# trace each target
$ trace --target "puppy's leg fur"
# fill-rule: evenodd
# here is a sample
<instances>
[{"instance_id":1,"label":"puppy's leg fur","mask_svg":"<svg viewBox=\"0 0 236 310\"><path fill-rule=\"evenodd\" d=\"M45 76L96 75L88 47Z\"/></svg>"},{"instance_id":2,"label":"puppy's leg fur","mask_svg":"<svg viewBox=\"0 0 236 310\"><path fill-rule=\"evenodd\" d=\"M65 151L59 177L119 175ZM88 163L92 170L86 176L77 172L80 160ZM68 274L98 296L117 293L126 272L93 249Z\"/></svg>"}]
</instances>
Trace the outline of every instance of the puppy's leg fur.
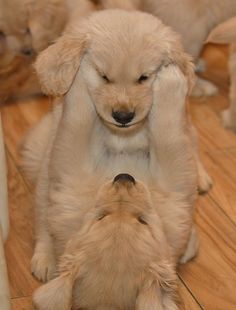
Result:
<instances>
[{"instance_id":1,"label":"puppy's leg fur","mask_svg":"<svg viewBox=\"0 0 236 310\"><path fill-rule=\"evenodd\" d=\"M218 94L218 88L211 82L202 78L198 77L196 81L196 83L191 93L191 96L194 97L198 97L213 96L217 94Z\"/></svg>"},{"instance_id":2,"label":"puppy's leg fur","mask_svg":"<svg viewBox=\"0 0 236 310\"><path fill-rule=\"evenodd\" d=\"M183 253L188 241L191 231L193 220L193 214L194 206L197 190L197 171L196 162L194 156L194 150L191 143L188 131L188 124L186 112L186 98L188 89L186 79L177 67L173 65L169 65L168 67L164 67L158 75L154 84L154 102L150 114L149 127L151 139L150 144L152 148L150 152L150 161L151 171L157 175L156 180L164 191L168 192L177 193L181 198L182 203L178 205L181 210L181 229L178 230L179 237L173 236L169 236L169 240L181 240L178 246L171 244L175 256L177 257Z\"/></svg>"},{"instance_id":3,"label":"puppy's leg fur","mask_svg":"<svg viewBox=\"0 0 236 310\"><path fill-rule=\"evenodd\" d=\"M199 153L197 137L197 132L190 119L189 120L189 132L191 140L192 140L193 146L195 150L194 155L196 160L198 173L198 190L200 194L203 194L208 192L212 186L213 182L211 178L208 174L200 158Z\"/></svg>"},{"instance_id":4,"label":"puppy's leg fur","mask_svg":"<svg viewBox=\"0 0 236 310\"><path fill-rule=\"evenodd\" d=\"M191 195L195 197L196 187L196 166L193 153L193 149L188 134L188 125L186 113L186 108L187 82L185 78L178 68L172 64L167 67L164 67L158 75L154 84L154 101L149 121L151 140L153 148L151 151L151 163L152 171L157 171L159 174L158 179L161 179L161 185L164 190L173 192L177 192L187 196ZM171 93L167 90L171 88ZM166 136L166 130L168 130L168 134ZM158 167L155 165L157 161Z\"/></svg>"},{"instance_id":5,"label":"puppy's leg fur","mask_svg":"<svg viewBox=\"0 0 236 310\"><path fill-rule=\"evenodd\" d=\"M185 252L182 257L181 257L179 262L182 264L184 264L186 263L195 257L198 251L199 245L199 241L195 226L193 226L191 232L190 236Z\"/></svg>"}]
</instances>

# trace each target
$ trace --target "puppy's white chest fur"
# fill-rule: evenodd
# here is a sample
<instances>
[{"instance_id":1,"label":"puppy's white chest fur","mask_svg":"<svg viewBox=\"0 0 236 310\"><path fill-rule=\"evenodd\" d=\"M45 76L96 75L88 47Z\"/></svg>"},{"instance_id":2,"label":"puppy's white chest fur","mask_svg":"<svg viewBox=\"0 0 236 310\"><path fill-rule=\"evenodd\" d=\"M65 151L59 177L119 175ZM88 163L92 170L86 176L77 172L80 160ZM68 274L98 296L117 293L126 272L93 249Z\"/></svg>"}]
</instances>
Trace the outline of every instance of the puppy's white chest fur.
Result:
<instances>
[{"instance_id":1,"label":"puppy's white chest fur","mask_svg":"<svg viewBox=\"0 0 236 310\"><path fill-rule=\"evenodd\" d=\"M149 145L147 129L144 126L134 133L120 134L112 131L107 128L100 122L95 127L92 144L93 146L92 152L93 156L94 168L105 172L106 176L112 177L116 174L126 172L142 179L148 174L149 155Z\"/></svg>"}]
</instances>

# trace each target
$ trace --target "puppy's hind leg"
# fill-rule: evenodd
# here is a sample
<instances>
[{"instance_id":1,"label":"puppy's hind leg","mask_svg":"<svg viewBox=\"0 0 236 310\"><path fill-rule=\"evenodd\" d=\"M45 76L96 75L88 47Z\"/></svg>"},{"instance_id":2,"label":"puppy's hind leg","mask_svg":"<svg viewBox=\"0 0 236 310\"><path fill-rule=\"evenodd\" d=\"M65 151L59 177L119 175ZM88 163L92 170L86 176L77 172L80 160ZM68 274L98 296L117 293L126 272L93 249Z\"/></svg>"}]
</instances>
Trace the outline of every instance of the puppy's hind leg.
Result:
<instances>
[{"instance_id":1,"label":"puppy's hind leg","mask_svg":"<svg viewBox=\"0 0 236 310\"><path fill-rule=\"evenodd\" d=\"M48 189L43 189L40 183L40 185L37 189L35 218L36 222L35 224L36 242L33 256L31 262L31 271L34 276L39 280L45 282L52 279L55 275L56 269L56 263L52 238L48 230L46 219L46 214L47 208L46 206L48 203L45 198L46 198L45 191Z\"/></svg>"},{"instance_id":2,"label":"puppy's hind leg","mask_svg":"<svg viewBox=\"0 0 236 310\"><path fill-rule=\"evenodd\" d=\"M207 172L200 158L199 153L197 137L197 132L190 119L189 120L189 130L190 138L192 141L193 146L194 150L194 154L196 162L198 174L198 192L201 194L207 193L209 191L213 184L213 182L211 178Z\"/></svg>"},{"instance_id":3,"label":"puppy's hind leg","mask_svg":"<svg viewBox=\"0 0 236 310\"><path fill-rule=\"evenodd\" d=\"M204 97L217 95L218 91L217 85L216 87L212 82L211 82L207 80L203 79L199 77L198 77L195 85L191 93L191 96L194 97Z\"/></svg>"}]
</instances>

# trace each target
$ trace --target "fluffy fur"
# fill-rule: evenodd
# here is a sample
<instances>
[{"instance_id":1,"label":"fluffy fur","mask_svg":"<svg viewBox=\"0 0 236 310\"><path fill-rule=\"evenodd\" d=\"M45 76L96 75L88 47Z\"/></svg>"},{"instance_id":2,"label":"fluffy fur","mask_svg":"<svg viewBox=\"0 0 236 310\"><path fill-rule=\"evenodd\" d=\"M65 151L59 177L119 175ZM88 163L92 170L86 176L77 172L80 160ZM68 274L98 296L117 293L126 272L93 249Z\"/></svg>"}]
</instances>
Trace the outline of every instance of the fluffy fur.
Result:
<instances>
[{"instance_id":1,"label":"fluffy fur","mask_svg":"<svg viewBox=\"0 0 236 310\"><path fill-rule=\"evenodd\" d=\"M59 258L58 277L39 289L33 300L39 309L76 309L178 309L175 301L176 283L174 269L178 261L186 262L195 255L197 248L197 239L193 224L193 213L197 187L197 170L193 147L190 141L190 129L186 114L186 96L192 84L193 68L188 57L183 51L175 34L154 17L144 13L113 10L96 13L76 26L41 54L36 63L36 69L44 90L48 94L64 96L55 107L53 113L49 115L30 133L23 151L26 170L36 182L36 244L32 264L32 271L38 279L47 280L53 278ZM125 111L135 111L135 118L126 126L120 126L112 117L112 112L117 109ZM122 171L135 176L136 183L113 183L109 181ZM140 79L144 74L146 79Z\"/></svg>"},{"instance_id":2,"label":"fluffy fur","mask_svg":"<svg viewBox=\"0 0 236 310\"><path fill-rule=\"evenodd\" d=\"M230 90L230 107L223 112L223 122L225 127L236 131L236 18L233 18L221 24L212 31L208 37L207 42L210 42L222 44L231 43L229 66L231 83Z\"/></svg>"},{"instance_id":3,"label":"fluffy fur","mask_svg":"<svg viewBox=\"0 0 236 310\"><path fill-rule=\"evenodd\" d=\"M170 26L181 35L181 39L186 52L187 52L193 57L196 64L198 64L200 54L206 39L211 30L217 25L231 17L236 15L236 2L233 0L227 0L225 1L219 0L144 0L100 0L104 8L113 8L115 7L127 9L137 9L145 11L158 16L165 24ZM217 88L212 83L201 78L198 78L195 86L193 90L192 95L199 97L205 95L213 95L217 93Z\"/></svg>"}]
</instances>

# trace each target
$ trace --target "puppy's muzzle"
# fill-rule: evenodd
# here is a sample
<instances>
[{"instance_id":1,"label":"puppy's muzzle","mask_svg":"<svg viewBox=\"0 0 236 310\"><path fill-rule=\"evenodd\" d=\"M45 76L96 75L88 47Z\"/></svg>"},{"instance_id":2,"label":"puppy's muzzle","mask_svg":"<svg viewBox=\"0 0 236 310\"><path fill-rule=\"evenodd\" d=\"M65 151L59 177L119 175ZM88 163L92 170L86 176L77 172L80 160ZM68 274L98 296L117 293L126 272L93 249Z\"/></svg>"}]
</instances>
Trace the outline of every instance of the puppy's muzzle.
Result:
<instances>
[{"instance_id":1,"label":"puppy's muzzle","mask_svg":"<svg viewBox=\"0 0 236 310\"><path fill-rule=\"evenodd\" d=\"M124 126L125 125L131 122L133 119L135 115L135 112L119 111L112 111L112 116L115 121Z\"/></svg>"},{"instance_id":2,"label":"puppy's muzzle","mask_svg":"<svg viewBox=\"0 0 236 310\"><path fill-rule=\"evenodd\" d=\"M130 183L134 184L136 183L134 178L131 175L124 173L120 174L118 174L114 179L113 183Z\"/></svg>"}]
</instances>

